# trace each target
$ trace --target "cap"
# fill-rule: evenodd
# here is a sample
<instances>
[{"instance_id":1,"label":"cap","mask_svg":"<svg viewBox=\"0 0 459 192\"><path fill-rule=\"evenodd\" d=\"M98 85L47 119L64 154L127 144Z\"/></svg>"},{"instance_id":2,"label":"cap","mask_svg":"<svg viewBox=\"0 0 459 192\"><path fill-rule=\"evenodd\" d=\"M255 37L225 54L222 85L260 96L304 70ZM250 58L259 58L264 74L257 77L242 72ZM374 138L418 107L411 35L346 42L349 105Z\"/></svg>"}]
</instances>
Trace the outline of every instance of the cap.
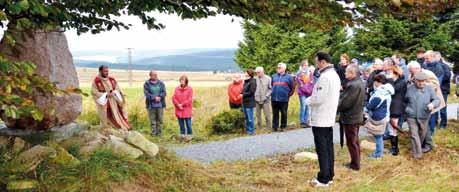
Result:
<instances>
[{"instance_id":1,"label":"cap","mask_svg":"<svg viewBox=\"0 0 459 192\"><path fill-rule=\"evenodd\" d=\"M423 72L418 72L414 74L414 79L417 80L422 80L420 81L424 80L427 80L428 78L427 74Z\"/></svg>"}]
</instances>

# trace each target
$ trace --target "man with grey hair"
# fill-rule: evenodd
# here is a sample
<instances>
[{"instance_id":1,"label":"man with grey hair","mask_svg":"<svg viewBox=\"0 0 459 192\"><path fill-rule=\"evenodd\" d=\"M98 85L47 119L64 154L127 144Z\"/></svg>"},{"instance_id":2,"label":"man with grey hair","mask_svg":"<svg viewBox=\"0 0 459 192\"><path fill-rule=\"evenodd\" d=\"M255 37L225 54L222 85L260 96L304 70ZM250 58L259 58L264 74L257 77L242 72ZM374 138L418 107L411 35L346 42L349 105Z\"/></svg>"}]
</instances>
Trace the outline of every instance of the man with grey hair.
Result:
<instances>
[{"instance_id":1,"label":"man with grey hair","mask_svg":"<svg viewBox=\"0 0 459 192\"><path fill-rule=\"evenodd\" d=\"M279 63L277 67L277 73L272 76L272 91L271 100L272 110L273 114L272 127L274 131L278 131L279 125L279 113L281 113L281 119L280 130L283 131L287 126L287 115L289 98L294 94L295 86L293 78L288 74L286 72L287 67L285 63Z\"/></svg>"},{"instance_id":2,"label":"man with grey hair","mask_svg":"<svg viewBox=\"0 0 459 192\"><path fill-rule=\"evenodd\" d=\"M409 84L414 84L415 82L414 74L418 73L419 72L423 72L428 77L426 81L426 83L434 89L436 95L439 99L441 104L437 107L432 111L431 110L432 115L436 113L438 114L438 111L445 106L445 102L442 95L440 87L440 82L436 76L432 71L424 69L422 69L420 64L416 61L412 61L408 64L408 68L410 73L410 80ZM433 139L432 137L434 132L429 125L425 139L423 142L423 152L428 152L432 150L433 148ZM431 121L432 117L430 117Z\"/></svg>"},{"instance_id":3,"label":"man with grey hair","mask_svg":"<svg viewBox=\"0 0 459 192\"><path fill-rule=\"evenodd\" d=\"M263 67L256 67L255 71L256 71L257 76L256 81L256 91L255 93L256 109L257 127L260 128L262 127L262 121L261 114L263 110L267 129L272 129L271 120L270 103L272 88L271 82L271 78L265 75Z\"/></svg>"},{"instance_id":4,"label":"man with grey hair","mask_svg":"<svg viewBox=\"0 0 459 192\"><path fill-rule=\"evenodd\" d=\"M428 120L433 110L440 105L440 101L432 87L426 84L429 78L427 74L423 72L416 72L412 74L413 78L413 83L408 86L405 98L407 106L405 110L408 124L410 129L411 140L412 146L412 153L415 159L421 158L423 153L427 149L422 145L428 140L429 134L428 127Z\"/></svg>"},{"instance_id":5,"label":"man with grey hair","mask_svg":"<svg viewBox=\"0 0 459 192\"><path fill-rule=\"evenodd\" d=\"M150 77L151 78L144 83L144 93L146 100L146 106L151 124L151 136L161 136L162 132L163 124L163 117L164 109L166 106L165 100L166 94L166 89L164 83L158 79L158 75L157 72L152 70L149 74Z\"/></svg>"},{"instance_id":6,"label":"man with grey hair","mask_svg":"<svg viewBox=\"0 0 459 192\"><path fill-rule=\"evenodd\" d=\"M340 96L339 103L337 111L341 114L340 117L340 124L342 124L346 138L346 143L351 158L351 162L347 166L348 168L356 171L360 170L360 156L359 133L359 128L363 121L363 114L365 98L365 85L359 76L359 67L355 65L351 65L346 68L345 76L348 81L345 85L343 91Z\"/></svg>"}]
</instances>

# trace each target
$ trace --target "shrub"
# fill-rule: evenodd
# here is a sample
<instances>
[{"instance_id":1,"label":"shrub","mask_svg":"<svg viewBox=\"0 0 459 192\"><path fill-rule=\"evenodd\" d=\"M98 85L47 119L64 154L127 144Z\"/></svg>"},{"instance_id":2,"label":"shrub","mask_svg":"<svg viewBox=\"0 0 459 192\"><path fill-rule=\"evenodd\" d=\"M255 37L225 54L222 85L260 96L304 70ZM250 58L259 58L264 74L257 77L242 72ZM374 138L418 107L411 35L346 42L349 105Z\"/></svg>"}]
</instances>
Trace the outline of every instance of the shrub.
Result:
<instances>
[{"instance_id":1,"label":"shrub","mask_svg":"<svg viewBox=\"0 0 459 192\"><path fill-rule=\"evenodd\" d=\"M219 134L232 133L242 132L244 129L244 125L245 119L243 113L239 110L230 110L228 111L224 111L220 113L213 117L212 117L210 126L215 134Z\"/></svg>"}]
</instances>

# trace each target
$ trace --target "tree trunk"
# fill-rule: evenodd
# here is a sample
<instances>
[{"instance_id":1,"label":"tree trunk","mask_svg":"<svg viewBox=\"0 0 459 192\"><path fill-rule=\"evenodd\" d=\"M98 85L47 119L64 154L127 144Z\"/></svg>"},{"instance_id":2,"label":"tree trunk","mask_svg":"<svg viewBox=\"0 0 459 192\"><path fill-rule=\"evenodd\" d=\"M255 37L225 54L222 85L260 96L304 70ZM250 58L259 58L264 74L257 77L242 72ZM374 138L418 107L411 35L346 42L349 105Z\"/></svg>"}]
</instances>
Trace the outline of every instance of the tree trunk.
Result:
<instances>
[{"instance_id":1,"label":"tree trunk","mask_svg":"<svg viewBox=\"0 0 459 192\"><path fill-rule=\"evenodd\" d=\"M48 79L52 82L55 82L58 88L65 89L70 87L77 88L79 87L78 77L73 62L72 56L70 52L65 34L63 32L38 30L30 31L18 31L8 25L8 30L15 38L16 42L14 46L9 45L4 38L0 43L0 54L9 59L15 61L32 61L37 67L34 73ZM82 110L82 99L81 95L73 94L59 96L55 96L50 93L41 94L35 93L32 98L36 104L44 113L44 117L42 121L37 121L31 118L22 118L14 120L3 118L6 124L10 128L43 130L73 122L78 117Z\"/></svg>"}]
</instances>

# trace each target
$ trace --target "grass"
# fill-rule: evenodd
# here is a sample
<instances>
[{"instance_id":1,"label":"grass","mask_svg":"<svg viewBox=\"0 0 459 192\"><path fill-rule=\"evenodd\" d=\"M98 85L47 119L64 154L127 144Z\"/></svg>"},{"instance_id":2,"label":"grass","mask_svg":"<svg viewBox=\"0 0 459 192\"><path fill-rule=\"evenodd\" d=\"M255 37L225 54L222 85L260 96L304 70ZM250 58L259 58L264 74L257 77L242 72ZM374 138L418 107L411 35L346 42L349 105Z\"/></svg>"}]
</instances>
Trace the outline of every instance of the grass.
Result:
<instances>
[{"instance_id":1,"label":"grass","mask_svg":"<svg viewBox=\"0 0 459 192\"><path fill-rule=\"evenodd\" d=\"M451 88L450 93L448 97L448 101L449 105L451 103L459 103L459 98L455 96L457 95L455 94L456 90L456 84L451 84Z\"/></svg>"},{"instance_id":2,"label":"grass","mask_svg":"<svg viewBox=\"0 0 459 192\"><path fill-rule=\"evenodd\" d=\"M318 170L318 164L315 160L302 163L296 163L292 162L293 154L285 154L253 161L225 162L219 162L208 165L199 164L179 159L162 148L157 157L151 159L143 157L133 160L117 156L107 151L98 151L85 159L75 155L81 159L81 163L75 167L54 164L50 161L45 161L32 173L16 176L0 173L0 192L2 188L1 183L7 179L17 177L22 178L26 177L38 180L40 185L37 191L162 191L235 191L270 191L274 192L283 191L311 191L316 190L308 184L308 180L315 177ZM414 160L408 150L410 146L408 137L401 137L401 153L398 157L387 154L380 160L370 160L365 158L371 151L362 150L362 166L359 172L348 170L342 165L349 161L347 149L336 146L335 176L334 183L327 191L453 191L459 191L459 136L459 121L450 121L447 130L438 130L434 138L436 145L434 151L424 155L421 160ZM304 149L310 151L313 149Z\"/></svg>"}]
</instances>

